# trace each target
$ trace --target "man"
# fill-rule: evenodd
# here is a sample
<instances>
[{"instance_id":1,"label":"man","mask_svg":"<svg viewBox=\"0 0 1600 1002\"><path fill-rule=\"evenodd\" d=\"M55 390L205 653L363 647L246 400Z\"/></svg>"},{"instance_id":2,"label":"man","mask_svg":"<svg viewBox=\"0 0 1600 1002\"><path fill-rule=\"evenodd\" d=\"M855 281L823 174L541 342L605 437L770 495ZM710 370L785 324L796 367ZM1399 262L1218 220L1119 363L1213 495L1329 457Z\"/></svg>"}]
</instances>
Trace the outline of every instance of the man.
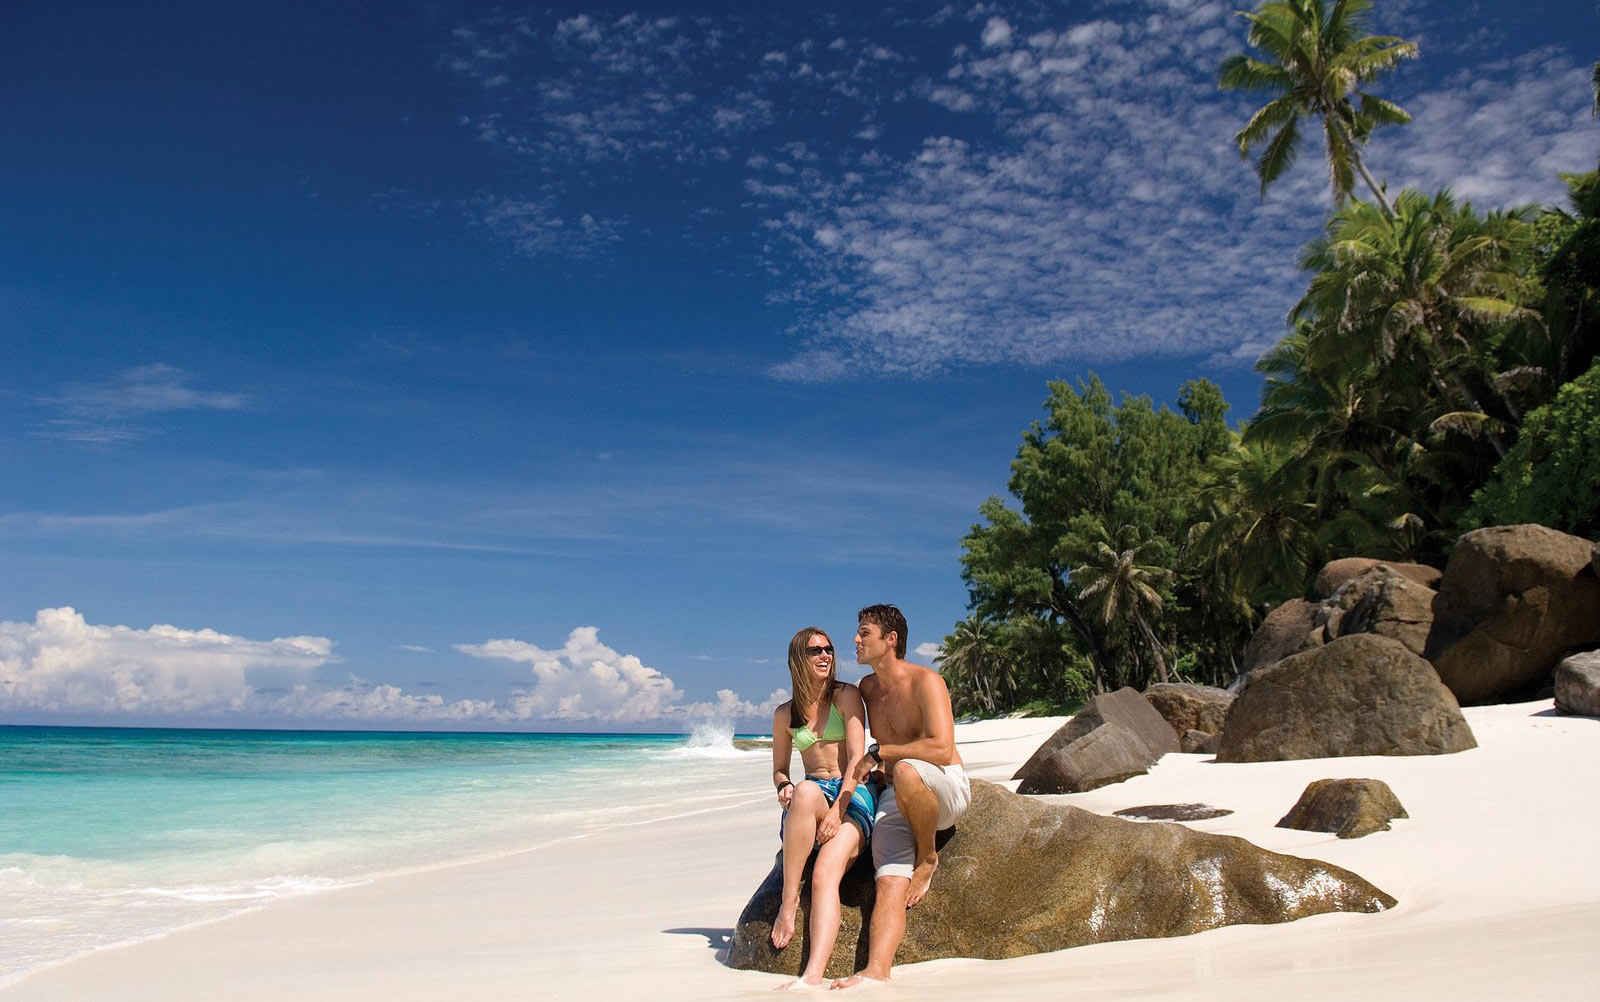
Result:
<instances>
[{"instance_id":1,"label":"man","mask_svg":"<svg viewBox=\"0 0 1600 1002\"><path fill-rule=\"evenodd\" d=\"M868 963L861 972L835 983L834 988L849 988L866 981L888 981L895 953L905 934L906 910L925 899L939 861L935 848L935 833L952 826L970 803L970 788L954 739L954 719L948 690L941 676L930 668L906 662L907 624L902 611L891 605L873 605L859 610L855 660L873 669L859 684L874 742L854 765L856 782L864 781L875 768L881 768L887 784L880 795L871 844L876 877L876 897L871 920Z\"/></svg>"}]
</instances>

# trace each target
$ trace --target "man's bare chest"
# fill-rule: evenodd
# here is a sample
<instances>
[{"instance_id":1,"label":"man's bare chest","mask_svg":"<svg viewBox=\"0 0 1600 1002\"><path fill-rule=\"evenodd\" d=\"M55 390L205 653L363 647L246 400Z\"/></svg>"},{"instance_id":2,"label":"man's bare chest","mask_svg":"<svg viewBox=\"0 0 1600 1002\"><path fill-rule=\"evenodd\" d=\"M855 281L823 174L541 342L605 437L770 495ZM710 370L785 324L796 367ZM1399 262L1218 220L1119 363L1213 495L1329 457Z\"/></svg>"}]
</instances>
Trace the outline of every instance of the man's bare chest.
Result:
<instances>
[{"instance_id":1,"label":"man's bare chest","mask_svg":"<svg viewBox=\"0 0 1600 1002\"><path fill-rule=\"evenodd\" d=\"M924 736L924 725L920 708L913 698L909 687L905 687L905 691L879 691L876 697L868 700L868 724L873 737L880 742L898 743Z\"/></svg>"}]
</instances>

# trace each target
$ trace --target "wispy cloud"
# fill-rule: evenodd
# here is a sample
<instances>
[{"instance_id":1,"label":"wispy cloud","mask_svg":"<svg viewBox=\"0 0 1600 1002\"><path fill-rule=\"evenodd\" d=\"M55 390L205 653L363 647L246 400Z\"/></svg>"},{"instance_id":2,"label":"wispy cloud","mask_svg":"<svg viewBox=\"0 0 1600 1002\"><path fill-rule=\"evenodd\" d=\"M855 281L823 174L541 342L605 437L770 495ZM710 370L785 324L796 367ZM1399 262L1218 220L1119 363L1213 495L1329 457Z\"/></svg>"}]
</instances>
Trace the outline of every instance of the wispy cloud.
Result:
<instances>
[{"instance_id":1,"label":"wispy cloud","mask_svg":"<svg viewBox=\"0 0 1600 1002\"><path fill-rule=\"evenodd\" d=\"M925 95L929 101L1002 124L997 140L930 136L916 157L860 189L828 177L798 194L781 230L814 276L802 301L840 304L814 311L798 328L806 347L773 373L791 379L830 379L847 372L922 375L959 365L1090 363L1201 355L1220 365L1248 365L1282 329L1283 315L1303 280L1293 262L1328 208L1322 169L1311 142L1302 163L1263 200L1228 139L1248 116L1248 105L1216 93L1215 66L1242 42L1229 10L1214 4L1168 11L1160 4L1118 8L1118 17L1023 34L993 18ZM1586 114L1583 68L1559 53L1543 52L1481 66L1409 101L1419 122L1398 146L1393 177L1421 185L1449 184L1489 206L1557 194L1556 171L1593 163L1596 140Z\"/></svg>"},{"instance_id":2,"label":"wispy cloud","mask_svg":"<svg viewBox=\"0 0 1600 1002\"><path fill-rule=\"evenodd\" d=\"M774 303L794 311L795 353L770 369L781 380L825 380L865 373L919 377L962 366L1095 364L1143 358L1200 357L1217 366L1244 368L1277 336L1302 280L1294 262L1327 210L1326 178L1311 135L1301 164L1264 200L1230 138L1253 110L1249 96L1218 93L1215 75L1220 60L1245 44L1233 4L1130 0L1067 14L1017 2L813 25L808 33L751 15L712 19L590 14L562 21L501 15L458 29L444 65L475 85L477 106L462 119L480 138L530 168L540 184L536 198L485 196L468 209L476 224L530 256L594 256L662 221L612 216L597 208L614 186L647 183L684 209L679 224L737 195ZM1415 125L1379 133L1371 155L1396 184L1449 185L1484 207L1562 196L1555 173L1591 165L1596 147L1582 65L1556 49L1491 58L1502 26L1490 19L1475 37L1436 50L1440 60L1477 52L1468 70L1407 92L1403 77L1393 93L1417 116ZM1400 31L1428 22L1407 3L1388 12ZM894 25L893 42L865 36Z\"/></svg>"},{"instance_id":3,"label":"wispy cloud","mask_svg":"<svg viewBox=\"0 0 1600 1002\"><path fill-rule=\"evenodd\" d=\"M188 385L191 376L181 369L165 364L153 364L128 369L101 383L77 382L67 384L58 395L38 401L57 414L33 426L39 436L84 443L111 444L134 441L149 436L154 431L145 419L165 413L195 410L240 410L248 405L250 398L241 393L194 389Z\"/></svg>"},{"instance_id":4,"label":"wispy cloud","mask_svg":"<svg viewBox=\"0 0 1600 1002\"><path fill-rule=\"evenodd\" d=\"M951 558L949 532L964 526L991 485L949 477L928 483L926 472L913 466L897 467L882 482L848 477L821 491L808 471L784 460L676 452L667 460L614 461L560 480L531 484L498 482L464 483L337 482L321 477L292 478L286 487L248 476L229 500L144 511L0 512L0 540L62 538L180 545L345 548L419 553L591 558L627 554L630 558L692 544L697 560L712 562L727 558L784 560L793 546L804 545L815 560L853 560L879 552L909 566L943 565ZM867 509L895 522L895 532L859 515ZM757 457L782 451L745 442L740 449ZM838 469L847 458L818 456L818 465ZM923 485L910 494L897 486L907 481Z\"/></svg>"},{"instance_id":5,"label":"wispy cloud","mask_svg":"<svg viewBox=\"0 0 1600 1002\"><path fill-rule=\"evenodd\" d=\"M1568 192L1558 173L1592 169L1600 152L1600 134L1590 113L1589 70L1559 50L1546 48L1507 58L1487 59L1446 79L1443 84L1406 97L1405 105L1415 118L1411 127L1376 133L1369 158L1393 185L1431 189L1449 187L1481 209L1506 207L1515 204L1565 204Z\"/></svg>"}]
</instances>

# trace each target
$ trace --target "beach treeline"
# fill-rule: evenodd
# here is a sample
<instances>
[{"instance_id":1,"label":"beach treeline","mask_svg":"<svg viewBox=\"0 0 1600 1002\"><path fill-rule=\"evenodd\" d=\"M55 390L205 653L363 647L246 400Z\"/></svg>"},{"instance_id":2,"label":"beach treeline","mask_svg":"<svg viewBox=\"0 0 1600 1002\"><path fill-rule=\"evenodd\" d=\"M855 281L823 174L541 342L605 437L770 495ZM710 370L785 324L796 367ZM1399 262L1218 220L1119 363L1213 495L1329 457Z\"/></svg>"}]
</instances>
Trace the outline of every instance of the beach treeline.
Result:
<instances>
[{"instance_id":1,"label":"beach treeline","mask_svg":"<svg viewBox=\"0 0 1600 1002\"><path fill-rule=\"evenodd\" d=\"M941 665L960 713L994 714L1024 708L1071 710L1091 692L1171 680L1227 685L1252 629L1274 604L1308 594L1312 577L1328 559L1355 555L1440 566L1460 533L1483 525L1535 522L1594 540L1600 535L1600 170L1564 175L1570 204L1481 212L1449 190L1388 192L1362 154L1374 129L1408 124L1407 111L1366 89L1386 71L1419 53L1412 41L1365 34L1371 3L1282 0L1246 13L1249 49L1223 62L1218 82L1267 99L1233 139L1255 168L1263 196L1314 134L1326 157L1333 203L1323 231L1301 254L1307 289L1288 314L1287 331L1256 363L1265 380L1259 409L1235 431L1219 387L1203 379L1185 383L1173 411L1141 396L1114 397L1096 377L1049 384L1045 418L1024 431L1005 497L990 497L962 544L970 614L945 637ZM1591 79L1600 112L1599 62Z\"/></svg>"}]
</instances>

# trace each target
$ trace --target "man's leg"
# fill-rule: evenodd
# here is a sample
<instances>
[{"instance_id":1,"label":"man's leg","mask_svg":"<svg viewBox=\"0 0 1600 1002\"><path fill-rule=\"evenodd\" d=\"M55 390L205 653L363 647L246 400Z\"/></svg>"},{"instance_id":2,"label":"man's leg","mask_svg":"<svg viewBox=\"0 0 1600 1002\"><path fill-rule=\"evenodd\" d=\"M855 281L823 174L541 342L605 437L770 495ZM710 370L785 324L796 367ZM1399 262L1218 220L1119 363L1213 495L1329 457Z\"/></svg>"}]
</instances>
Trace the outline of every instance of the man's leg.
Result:
<instances>
[{"instance_id":1,"label":"man's leg","mask_svg":"<svg viewBox=\"0 0 1600 1002\"><path fill-rule=\"evenodd\" d=\"M869 959L862 971L834 983L834 989L852 988L864 981L889 981L894 957L904 936L906 925L906 895L911 885L910 879L902 876L887 875L876 878L876 893L869 934Z\"/></svg>"},{"instance_id":2,"label":"man's leg","mask_svg":"<svg viewBox=\"0 0 1600 1002\"><path fill-rule=\"evenodd\" d=\"M915 846L915 858L914 867L905 901L905 907L912 907L919 903L928 892L938 861L935 845L936 826L939 813L939 800L927 787L916 768L907 761L903 760L896 763L893 770L895 796L901 812L910 828Z\"/></svg>"}]
</instances>

